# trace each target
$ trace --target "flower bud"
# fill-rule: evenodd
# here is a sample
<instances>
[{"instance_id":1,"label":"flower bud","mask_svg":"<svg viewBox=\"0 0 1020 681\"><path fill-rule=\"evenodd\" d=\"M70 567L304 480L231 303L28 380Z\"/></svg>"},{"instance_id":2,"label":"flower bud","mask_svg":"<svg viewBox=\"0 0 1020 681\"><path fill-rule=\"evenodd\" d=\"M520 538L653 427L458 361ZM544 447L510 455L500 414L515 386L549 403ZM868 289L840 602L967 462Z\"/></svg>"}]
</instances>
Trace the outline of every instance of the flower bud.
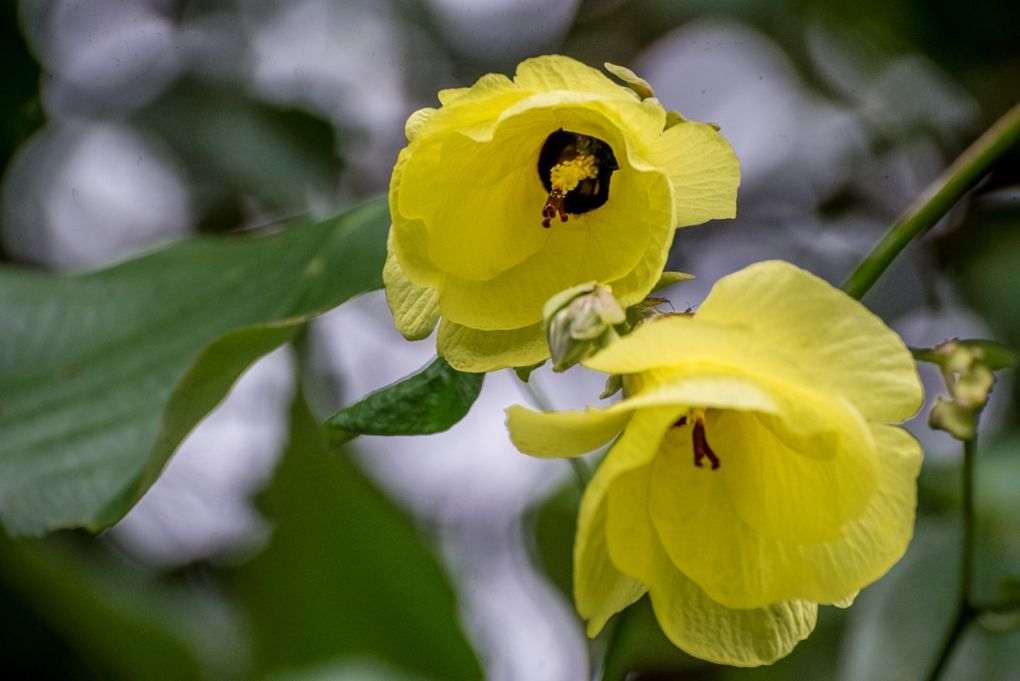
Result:
<instances>
[{"instance_id":1,"label":"flower bud","mask_svg":"<svg viewBox=\"0 0 1020 681\"><path fill-rule=\"evenodd\" d=\"M543 310L543 321L550 350L554 371L561 372L602 349L620 337L616 327L626 322L626 312L613 296L609 286L591 282L565 290L549 299Z\"/></svg>"},{"instance_id":2,"label":"flower bud","mask_svg":"<svg viewBox=\"0 0 1020 681\"><path fill-rule=\"evenodd\" d=\"M926 353L926 359L938 364L950 395L949 399L939 397L929 417L929 424L932 428L944 430L957 439L966 440L973 438L976 434L979 416L988 400L996 379L985 358L983 347L952 339L935 347L933 351Z\"/></svg>"}]
</instances>

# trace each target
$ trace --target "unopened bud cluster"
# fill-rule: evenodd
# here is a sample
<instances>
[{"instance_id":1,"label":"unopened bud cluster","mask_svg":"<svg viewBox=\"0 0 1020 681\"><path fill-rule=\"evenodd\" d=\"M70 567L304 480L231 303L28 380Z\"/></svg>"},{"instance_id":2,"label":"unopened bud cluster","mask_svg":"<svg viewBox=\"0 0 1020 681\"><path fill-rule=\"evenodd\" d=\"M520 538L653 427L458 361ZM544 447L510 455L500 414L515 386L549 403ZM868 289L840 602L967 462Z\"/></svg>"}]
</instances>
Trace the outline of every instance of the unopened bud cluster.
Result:
<instances>
[{"instance_id":1,"label":"unopened bud cluster","mask_svg":"<svg viewBox=\"0 0 1020 681\"><path fill-rule=\"evenodd\" d=\"M979 416L988 400L996 379L991 368L986 364L983 349L955 340L950 340L935 347L930 357L939 366L950 395L949 399L940 396L930 414L929 423L932 428L943 430L960 440L968 440L976 435Z\"/></svg>"}]
</instances>

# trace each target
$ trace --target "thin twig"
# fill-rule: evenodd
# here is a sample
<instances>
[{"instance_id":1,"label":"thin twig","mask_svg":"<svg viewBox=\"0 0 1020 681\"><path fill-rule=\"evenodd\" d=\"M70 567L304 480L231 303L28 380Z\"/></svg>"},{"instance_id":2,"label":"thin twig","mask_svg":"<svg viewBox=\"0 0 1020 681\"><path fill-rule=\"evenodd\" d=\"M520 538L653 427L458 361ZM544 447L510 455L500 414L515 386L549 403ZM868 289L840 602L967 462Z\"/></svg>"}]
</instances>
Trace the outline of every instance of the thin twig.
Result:
<instances>
[{"instance_id":1,"label":"thin twig","mask_svg":"<svg viewBox=\"0 0 1020 681\"><path fill-rule=\"evenodd\" d=\"M951 628L927 677L927 681L936 681L944 670L958 641L968 625L979 613L973 602L972 593L974 556L974 471L977 446L976 437L963 442L962 495L961 510L962 514L963 534L959 593L955 616Z\"/></svg>"}]
</instances>

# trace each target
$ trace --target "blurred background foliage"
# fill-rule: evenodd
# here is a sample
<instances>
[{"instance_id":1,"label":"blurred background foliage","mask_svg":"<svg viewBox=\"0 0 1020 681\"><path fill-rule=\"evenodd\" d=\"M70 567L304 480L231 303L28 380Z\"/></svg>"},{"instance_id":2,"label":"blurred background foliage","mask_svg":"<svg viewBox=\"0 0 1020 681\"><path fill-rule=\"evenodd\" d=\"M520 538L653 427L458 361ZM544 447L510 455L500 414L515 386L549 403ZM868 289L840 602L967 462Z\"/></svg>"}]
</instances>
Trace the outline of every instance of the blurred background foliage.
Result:
<instances>
[{"instance_id":1,"label":"blurred background foliage","mask_svg":"<svg viewBox=\"0 0 1020 681\"><path fill-rule=\"evenodd\" d=\"M409 112L434 103L437 89L468 84L487 71L511 72L521 58L549 51L628 65L651 82L664 103L691 118L719 122L743 162L738 220L681 232L669 265L699 277L669 292L677 307L698 303L715 278L755 260L781 256L839 283L897 215L952 158L1020 97L1020 5L1012 0L938 1L822 0L292 0L5 0L0 6L0 52L5 75L0 95L0 255L7 270L82 271L194 233L249 231L297 218L322 219L384 191ZM314 421L426 363L432 349L399 340L378 294L356 300L312 326L298 343L259 362L183 446L160 481L122 522L98 537L71 530L40 540L4 540L0 549L0 658L9 679L513 679L570 681L589 678L588 655L569 602L570 550L578 493L564 466L522 458L504 440L500 408L519 400L510 377L492 375L471 415L451 433L429 438L357 439L348 454L327 454ZM817 632L775 667L749 671L718 668L684 656L663 640L644 603L623 614L605 635L619 637L608 678L655 679L921 679L947 627L956 584L958 449L946 436L926 431L923 414L913 426L927 451L917 535L905 560L847 610L823 609ZM864 301L914 345L930 346L950 336L990 337L1020 349L1020 153L1013 151L967 201L903 255ZM989 599L1017 596L1020 582L1020 437L1016 382L1004 375L984 419L978 481L980 593ZM1020 679L1020 636L1016 616L983 620L968 633L949 670L949 679ZM542 370L534 378L560 407L582 405L599 392L598 381L575 370L554 381ZM934 372L921 368L931 395L941 390ZM273 286L269 264L254 286Z\"/></svg>"}]
</instances>

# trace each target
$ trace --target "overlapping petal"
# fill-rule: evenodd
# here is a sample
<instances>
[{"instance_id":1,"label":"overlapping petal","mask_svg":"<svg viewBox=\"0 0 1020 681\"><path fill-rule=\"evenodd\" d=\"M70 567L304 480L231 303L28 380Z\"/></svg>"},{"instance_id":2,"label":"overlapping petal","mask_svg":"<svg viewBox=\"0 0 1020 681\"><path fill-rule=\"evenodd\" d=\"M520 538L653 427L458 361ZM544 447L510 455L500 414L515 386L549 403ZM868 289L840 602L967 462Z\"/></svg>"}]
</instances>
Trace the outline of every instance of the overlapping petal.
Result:
<instances>
[{"instance_id":1,"label":"overlapping petal","mask_svg":"<svg viewBox=\"0 0 1020 681\"><path fill-rule=\"evenodd\" d=\"M623 428L582 500L575 568L576 598L593 634L645 586L660 624L672 642L700 658L742 666L764 665L786 654L813 629L819 603L848 607L860 590L881 576L903 554L912 533L921 450L911 436L893 424L914 413L922 395L914 364L899 337L857 302L811 275L783 262L758 264L719 281L697 313L650 321L584 363L589 367L624 376L625 400L597 411L539 414L516 408L507 424L521 449L541 455L576 454L609 440L617 428ZM614 594L600 600L598 589Z\"/></svg>"},{"instance_id":2,"label":"overlapping petal","mask_svg":"<svg viewBox=\"0 0 1020 681\"><path fill-rule=\"evenodd\" d=\"M789 653L796 644L808 636L815 626L817 604L802 600L775 603L764 607L736 609L723 606L708 596L706 592L674 565L665 552L654 529L647 502L653 474L651 465L633 469L615 478L608 493L607 534L611 561L621 572L649 586L653 609L662 629L674 644L696 656L714 662L739 666L754 666L771 663Z\"/></svg>"},{"instance_id":3,"label":"overlapping petal","mask_svg":"<svg viewBox=\"0 0 1020 681\"><path fill-rule=\"evenodd\" d=\"M801 269L782 261L765 261L751 266L718 282L697 312L700 320L727 323L737 319L760 336L761 342L774 348L815 378L815 385L824 390L846 396L869 420L897 422L913 416L921 406L923 397L913 357L897 335L865 307L846 295L838 295L828 283Z\"/></svg>"}]
</instances>

